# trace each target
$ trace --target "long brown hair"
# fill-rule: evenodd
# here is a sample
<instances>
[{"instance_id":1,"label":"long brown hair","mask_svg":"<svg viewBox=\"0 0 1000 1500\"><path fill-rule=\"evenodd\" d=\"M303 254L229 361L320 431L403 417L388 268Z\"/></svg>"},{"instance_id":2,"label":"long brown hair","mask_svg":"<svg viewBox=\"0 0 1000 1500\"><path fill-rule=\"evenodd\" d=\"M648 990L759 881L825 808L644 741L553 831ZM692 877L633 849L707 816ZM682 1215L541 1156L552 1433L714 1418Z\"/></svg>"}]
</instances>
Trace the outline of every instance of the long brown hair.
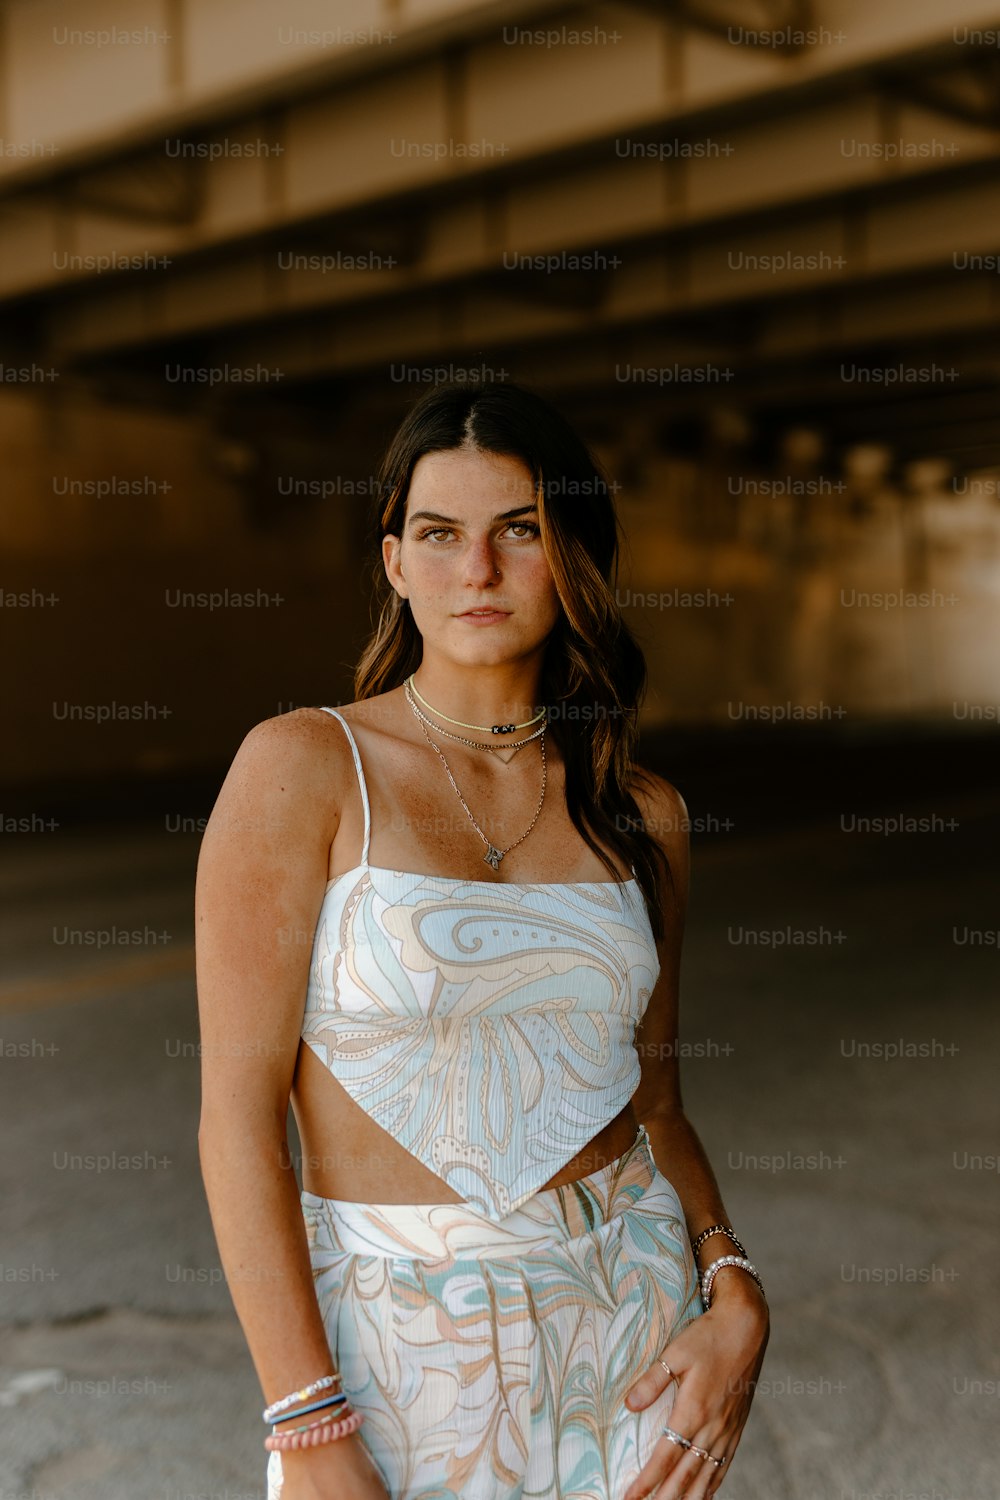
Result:
<instances>
[{"instance_id":1,"label":"long brown hair","mask_svg":"<svg viewBox=\"0 0 1000 1500\"><path fill-rule=\"evenodd\" d=\"M406 501L414 467L421 455L465 447L519 458L531 472L536 491L541 541L563 610L545 645L541 678L541 699L549 708L549 731L564 759L566 805L572 823L612 876L618 877L597 836L635 870L656 939L663 938L662 880L672 881L668 857L648 832L629 786L644 774L635 764L639 706L646 690L647 672L644 654L624 621L616 599L620 527L608 480L601 466L564 417L534 392L509 382L437 385L414 402L392 439L379 468L370 537L375 554L372 576L378 621L355 670L354 694L357 702L397 688L420 665L423 644L408 605L389 584L380 552L384 535L403 536Z\"/></svg>"}]
</instances>

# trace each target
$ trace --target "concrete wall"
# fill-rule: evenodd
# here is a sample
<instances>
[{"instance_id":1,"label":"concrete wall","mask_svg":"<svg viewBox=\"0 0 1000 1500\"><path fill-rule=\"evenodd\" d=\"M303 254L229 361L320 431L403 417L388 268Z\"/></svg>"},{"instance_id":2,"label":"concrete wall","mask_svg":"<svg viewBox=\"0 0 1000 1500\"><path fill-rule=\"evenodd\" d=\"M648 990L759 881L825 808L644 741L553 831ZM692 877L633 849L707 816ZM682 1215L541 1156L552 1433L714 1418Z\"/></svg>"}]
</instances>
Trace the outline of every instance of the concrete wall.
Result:
<instances>
[{"instance_id":1,"label":"concrete wall","mask_svg":"<svg viewBox=\"0 0 1000 1500\"><path fill-rule=\"evenodd\" d=\"M284 421L272 410L233 429L223 418L115 407L69 392L0 395L0 442L10 478L0 521L6 699L17 706L18 732L0 739L0 783L86 773L171 771L227 761L251 723L300 703L351 701L351 669L369 620L367 573L360 563L373 469L392 422L357 409ZM885 483L843 485L806 466L782 475L743 469L732 458L652 458L623 488L618 499L628 541L618 598L648 654L651 684L645 723L738 723L855 717L967 719L1000 702L997 476L983 476L960 495L938 485L904 497ZM598 448L612 466L630 461L630 443ZM176 605L176 591L229 598Z\"/></svg>"}]
</instances>

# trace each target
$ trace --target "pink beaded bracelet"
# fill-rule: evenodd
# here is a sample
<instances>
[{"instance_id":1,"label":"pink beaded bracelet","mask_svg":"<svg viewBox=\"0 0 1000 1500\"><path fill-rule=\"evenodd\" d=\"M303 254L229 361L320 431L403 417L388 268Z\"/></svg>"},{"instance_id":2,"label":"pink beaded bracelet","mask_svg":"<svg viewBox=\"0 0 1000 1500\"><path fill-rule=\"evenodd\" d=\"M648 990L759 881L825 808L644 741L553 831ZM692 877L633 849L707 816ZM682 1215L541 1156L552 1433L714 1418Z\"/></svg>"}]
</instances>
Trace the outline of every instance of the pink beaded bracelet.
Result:
<instances>
[{"instance_id":1,"label":"pink beaded bracelet","mask_svg":"<svg viewBox=\"0 0 1000 1500\"><path fill-rule=\"evenodd\" d=\"M343 1420L347 1418L325 1410L324 1414L306 1423L290 1428L280 1428L281 1433L296 1433L308 1431L313 1428L329 1424L336 1420ZM276 1424L272 1429L272 1432L279 1432ZM349 1413L350 1408L346 1407L344 1411Z\"/></svg>"},{"instance_id":2,"label":"pink beaded bracelet","mask_svg":"<svg viewBox=\"0 0 1000 1500\"><path fill-rule=\"evenodd\" d=\"M273 1433L264 1440L264 1447L270 1451L283 1451L315 1446L349 1435L359 1428L363 1420L362 1414L355 1410L349 1416L332 1422L327 1420L312 1426L312 1423L306 1431Z\"/></svg>"}]
</instances>

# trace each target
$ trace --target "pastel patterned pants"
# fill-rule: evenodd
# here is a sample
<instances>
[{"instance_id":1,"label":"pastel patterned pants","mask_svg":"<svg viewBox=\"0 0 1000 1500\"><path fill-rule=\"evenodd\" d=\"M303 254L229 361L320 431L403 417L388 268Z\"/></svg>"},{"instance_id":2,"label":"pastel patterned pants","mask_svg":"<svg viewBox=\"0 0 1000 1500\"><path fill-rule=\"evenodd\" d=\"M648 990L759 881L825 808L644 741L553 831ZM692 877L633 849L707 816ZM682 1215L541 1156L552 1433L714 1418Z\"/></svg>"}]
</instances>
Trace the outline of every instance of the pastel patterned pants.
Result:
<instances>
[{"instance_id":1,"label":"pastel patterned pants","mask_svg":"<svg viewBox=\"0 0 1000 1500\"><path fill-rule=\"evenodd\" d=\"M301 1194L317 1296L342 1388L364 1419L360 1432L394 1500L620 1500L630 1479L644 1464L669 1417L677 1386L672 1381L652 1405L633 1413L622 1404L627 1390L683 1325L704 1311L682 1208L672 1185L656 1166L644 1125L624 1154L577 1182L539 1192L498 1223L461 1203L371 1205ZM267 1465L267 1500L281 1497L281 1457L273 1452Z\"/></svg>"}]
</instances>

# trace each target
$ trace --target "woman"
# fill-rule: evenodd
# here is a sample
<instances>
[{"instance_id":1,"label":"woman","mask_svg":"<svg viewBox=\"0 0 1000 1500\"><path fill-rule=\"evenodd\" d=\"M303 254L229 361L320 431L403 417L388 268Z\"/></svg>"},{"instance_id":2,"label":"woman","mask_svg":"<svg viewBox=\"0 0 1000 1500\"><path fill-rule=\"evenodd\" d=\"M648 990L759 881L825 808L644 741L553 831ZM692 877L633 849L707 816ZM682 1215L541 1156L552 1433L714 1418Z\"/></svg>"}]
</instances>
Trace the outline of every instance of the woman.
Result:
<instances>
[{"instance_id":1,"label":"woman","mask_svg":"<svg viewBox=\"0 0 1000 1500\"><path fill-rule=\"evenodd\" d=\"M203 1044L202 1169L221 1256L266 1400L268 1500L484 1500L705 1499L722 1485L746 1421L769 1330L761 1281L732 1230L706 1155L682 1108L677 1066L678 975L688 880L687 809L675 787L632 761L646 665L614 602L619 527L603 472L567 423L535 394L506 383L433 389L414 404L391 445L380 474L378 588L386 592L378 626L357 667L353 704L296 710L256 724L240 746L205 831L197 879L197 973ZM302 1144L303 1190L299 1194L284 1135L290 1099Z\"/></svg>"}]
</instances>

